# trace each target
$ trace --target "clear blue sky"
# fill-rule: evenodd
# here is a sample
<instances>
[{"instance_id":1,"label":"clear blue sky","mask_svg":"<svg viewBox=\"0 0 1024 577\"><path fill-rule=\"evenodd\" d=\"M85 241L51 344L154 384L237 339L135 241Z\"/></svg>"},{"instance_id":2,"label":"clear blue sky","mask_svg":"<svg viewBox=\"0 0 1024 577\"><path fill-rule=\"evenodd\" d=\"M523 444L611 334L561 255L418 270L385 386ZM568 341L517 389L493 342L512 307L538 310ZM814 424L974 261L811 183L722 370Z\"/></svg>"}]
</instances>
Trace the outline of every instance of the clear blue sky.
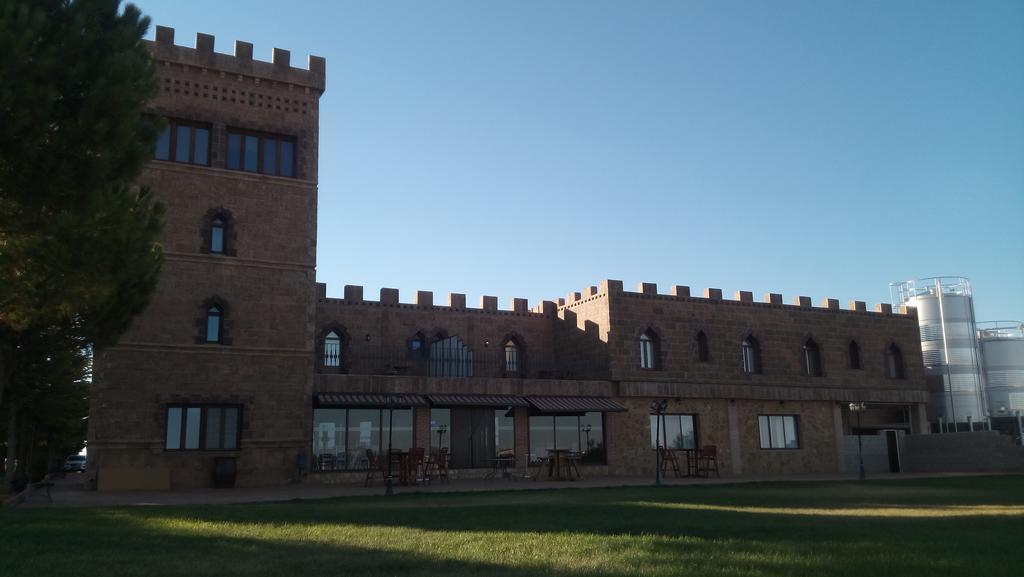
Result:
<instances>
[{"instance_id":1,"label":"clear blue sky","mask_svg":"<svg viewBox=\"0 0 1024 577\"><path fill-rule=\"evenodd\" d=\"M773 2L421 1L297 2L283 10L280 0L194 1L143 0L139 5L156 23L177 28L177 43L192 45L196 31L215 34L219 52L232 53L235 38L253 42L256 58L269 60L273 46L287 49L302 67L308 53L327 57L328 89L321 102L318 278L336 296L345 284L361 284L374 299L379 286L398 287L407 303L415 290L434 290L436 302L446 303L447 292L464 292L474 306L481 294L497 295L503 309L511 297L552 300L604 278L656 282L664 293L671 284L739 290L795 295L888 302L890 281L937 275L964 275L973 279L978 320L1024 318L1024 1L816 1Z\"/></svg>"}]
</instances>

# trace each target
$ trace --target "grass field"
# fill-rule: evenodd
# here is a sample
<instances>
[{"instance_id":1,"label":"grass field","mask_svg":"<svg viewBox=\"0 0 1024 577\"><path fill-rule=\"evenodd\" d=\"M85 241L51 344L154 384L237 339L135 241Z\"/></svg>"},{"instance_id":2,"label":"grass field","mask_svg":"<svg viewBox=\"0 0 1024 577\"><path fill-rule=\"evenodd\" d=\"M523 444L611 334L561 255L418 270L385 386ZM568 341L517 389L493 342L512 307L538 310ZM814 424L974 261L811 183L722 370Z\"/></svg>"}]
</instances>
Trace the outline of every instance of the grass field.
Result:
<instances>
[{"instance_id":1,"label":"grass field","mask_svg":"<svg viewBox=\"0 0 1024 577\"><path fill-rule=\"evenodd\" d=\"M246 505L99 509L0 509L0 573L3 577L85 575L312 575L466 575L509 576L562 575L624 576L629 575L758 576L783 575L883 577L902 575L937 577L955 575L1024 576L1024 476L1005 476L865 482L800 482L701 486L410 495Z\"/></svg>"}]
</instances>

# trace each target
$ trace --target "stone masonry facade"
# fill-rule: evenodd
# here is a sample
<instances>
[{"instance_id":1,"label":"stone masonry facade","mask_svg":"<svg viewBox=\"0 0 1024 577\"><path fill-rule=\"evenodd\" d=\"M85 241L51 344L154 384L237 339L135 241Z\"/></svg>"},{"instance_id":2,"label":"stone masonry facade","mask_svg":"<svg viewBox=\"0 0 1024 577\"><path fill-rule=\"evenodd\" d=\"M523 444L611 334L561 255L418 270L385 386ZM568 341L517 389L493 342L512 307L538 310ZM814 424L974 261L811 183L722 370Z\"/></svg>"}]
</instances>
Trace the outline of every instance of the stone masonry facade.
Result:
<instances>
[{"instance_id":1,"label":"stone masonry facade","mask_svg":"<svg viewBox=\"0 0 1024 577\"><path fill-rule=\"evenodd\" d=\"M160 26L151 47L162 88L152 104L153 113L168 117L175 135L169 156L153 160L140 178L167 208L162 242L167 261L151 304L116 345L96 353L87 446L100 489L209 487L219 460L230 459L240 486L362 480L365 467L331 439L330 467L325 465L318 429L328 414L349 424L328 426L340 445L383 448L383 426L365 415L384 407L366 400L408 395L408 447L436 448L438 409L448 409L452 396L472 396L479 405L452 407L452 437L475 409L497 410L512 423L510 441L483 439L486 451L509 442L513 467L526 469L543 456L542 427L546 417L577 423L569 435L582 439L586 418L599 419L575 448L594 457L582 465L587 475L653 475L651 401L666 400L666 414L691 417L697 446L715 446L722 476L837 472L844 435L852 431L848 403L867 401L866 426L924 433L923 408L927 400L915 311L880 305L873 312L857 301L842 309L833 298L814 306L806 296L785 304L780 294L767 294L761 303L744 291L727 300L717 288L692 296L689 287L675 285L665 295L648 282L629 292L615 279L530 307L525 299L512 299L505 309L490 295L471 305L462 293L439 298L419 290L406 303L394 288L368 299L360 286L345 286L342 298L328 298L325 285L316 283L318 105L326 86L325 60L310 56L307 68L292 68L288 51L274 49L272 62L253 61L251 44L237 42L234 56L214 52L214 37L198 34L195 48L174 45L174 30ZM764 447L763 417L787 416L798 437L788 448ZM487 473L488 462L473 460L474 466L452 470L453 477ZM756 343L756 362L746 368L742 343ZM545 402L577 403L575 411L552 410ZM498 424L480 428L493 438Z\"/></svg>"}]
</instances>

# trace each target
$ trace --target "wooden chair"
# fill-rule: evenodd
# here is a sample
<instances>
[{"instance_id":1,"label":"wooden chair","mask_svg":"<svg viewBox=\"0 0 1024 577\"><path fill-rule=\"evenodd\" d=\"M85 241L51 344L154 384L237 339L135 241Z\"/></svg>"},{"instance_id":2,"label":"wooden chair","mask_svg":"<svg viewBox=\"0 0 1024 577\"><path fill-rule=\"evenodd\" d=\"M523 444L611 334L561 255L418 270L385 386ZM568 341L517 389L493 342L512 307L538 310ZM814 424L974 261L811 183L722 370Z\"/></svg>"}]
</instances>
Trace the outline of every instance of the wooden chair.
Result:
<instances>
[{"instance_id":1,"label":"wooden chair","mask_svg":"<svg viewBox=\"0 0 1024 577\"><path fill-rule=\"evenodd\" d=\"M575 451L571 451L567 456L567 465L571 473L575 475L575 479L582 480L582 475L578 466L582 459L582 453Z\"/></svg>"},{"instance_id":2,"label":"wooden chair","mask_svg":"<svg viewBox=\"0 0 1024 577\"><path fill-rule=\"evenodd\" d=\"M421 447L414 447L409 450L407 463L408 471L408 476L410 483L415 484L425 480L426 476L425 467L425 449Z\"/></svg>"},{"instance_id":3,"label":"wooden chair","mask_svg":"<svg viewBox=\"0 0 1024 577\"><path fill-rule=\"evenodd\" d=\"M448 471L449 457L449 449L446 447L442 447L438 453L435 465L436 474L438 479L443 479L445 483L449 483Z\"/></svg>"},{"instance_id":4,"label":"wooden chair","mask_svg":"<svg viewBox=\"0 0 1024 577\"><path fill-rule=\"evenodd\" d=\"M702 447L699 458L700 462L699 470L701 475L706 477L709 476L709 472L713 470L716 474L716 478L720 478L720 476L717 461L717 447L713 445L709 445Z\"/></svg>"},{"instance_id":5,"label":"wooden chair","mask_svg":"<svg viewBox=\"0 0 1024 577\"><path fill-rule=\"evenodd\" d=\"M384 472L378 458L371 449L366 449L367 468L367 475L363 486L369 486L372 480L374 473L379 473L382 481L384 480Z\"/></svg>"},{"instance_id":6,"label":"wooden chair","mask_svg":"<svg viewBox=\"0 0 1024 577\"><path fill-rule=\"evenodd\" d=\"M676 457L675 452L670 449L661 446L659 449L661 453L661 462L662 474L665 475L670 467L674 474L678 479L681 475L678 459Z\"/></svg>"}]
</instances>

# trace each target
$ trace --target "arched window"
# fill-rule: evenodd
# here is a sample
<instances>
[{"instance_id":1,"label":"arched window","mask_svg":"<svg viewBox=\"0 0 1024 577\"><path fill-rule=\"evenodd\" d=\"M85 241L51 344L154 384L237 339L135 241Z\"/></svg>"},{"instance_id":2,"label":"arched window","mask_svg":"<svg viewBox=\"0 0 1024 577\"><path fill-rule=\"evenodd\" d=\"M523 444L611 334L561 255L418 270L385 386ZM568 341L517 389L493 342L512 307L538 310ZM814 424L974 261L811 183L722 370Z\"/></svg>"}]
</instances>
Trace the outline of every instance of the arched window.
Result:
<instances>
[{"instance_id":1,"label":"arched window","mask_svg":"<svg viewBox=\"0 0 1024 577\"><path fill-rule=\"evenodd\" d=\"M850 341L848 349L850 369L862 369L861 356L860 348L856 341Z\"/></svg>"},{"instance_id":2,"label":"arched window","mask_svg":"<svg viewBox=\"0 0 1024 577\"><path fill-rule=\"evenodd\" d=\"M323 343L323 365L327 367L339 367L341 364L341 339L339 335L336 331L332 330L325 335Z\"/></svg>"},{"instance_id":3,"label":"arched window","mask_svg":"<svg viewBox=\"0 0 1024 577\"><path fill-rule=\"evenodd\" d=\"M209 251L212 253L217 253L222 254L224 250L225 231L226 223L224 219L220 214L214 217L211 223L210 234L210 242Z\"/></svg>"},{"instance_id":4,"label":"arched window","mask_svg":"<svg viewBox=\"0 0 1024 577\"><path fill-rule=\"evenodd\" d=\"M212 305L207 309L206 316L206 334L205 339L207 343L222 343L222 337L223 309L218 305Z\"/></svg>"},{"instance_id":5,"label":"arched window","mask_svg":"<svg viewBox=\"0 0 1024 577\"><path fill-rule=\"evenodd\" d=\"M642 333L639 340L640 352L640 369L653 370L658 369L658 336L653 330L649 329Z\"/></svg>"},{"instance_id":6,"label":"arched window","mask_svg":"<svg viewBox=\"0 0 1024 577\"><path fill-rule=\"evenodd\" d=\"M699 362L709 362L709 350L708 339L705 333L702 330L697 333L696 339L697 347L697 357Z\"/></svg>"},{"instance_id":7,"label":"arched window","mask_svg":"<svg viewBox=\"0 0 1024 577\"><path fill-rule=\"evenodd\" d=\"M887 360L888 376L891 378L900 379L904 378L904 369L902 353L898 346L891 343L886 352Z\"/></svg>"},{"instance_id":8,"label":"arched window","mask_svg":"<svg viewBox=\"0 0 1024 577\"><path fill-rule=\"evenodd\" d=\"M457 336L445 337L439 334L438 339L430 344L430 376L446 376L469 377L473 376L473 351Z\"/></svg>"},{"instance_id":9,"label":"arched window","mask_svg":"<svg viewBox=\"0 0 1024 577\"><path fill-rule=\"evenodd\" d=\"M514 341L510 340L505 343L503 348L504 354L504 358L503 369L506 374L518 374L520 370L520 350L517 344Z\"/></svg>"},{"instance_id":10,"label":"arched window","mask_svg":"<svg viewBox=\"0 0 1024 577\"><path fill-rule=\"evenodd\" d=\"M749 335L742 340L741 344L742 366L743 372L750 374L761 372L760 353L760 349L758 341L752 336Z\"/></svg>"},{"instance_id":11,"label":"arched window","mask_svg":"<svg viewBox=\"0 0 1024 577\"><path fill-rule=\"evenodd\" d=\"M809 338L805 342L803 346L805 373L810 376L822 376L822 366L820 350L817 344L814 340Z\"/></svg>"}]
</instances>

